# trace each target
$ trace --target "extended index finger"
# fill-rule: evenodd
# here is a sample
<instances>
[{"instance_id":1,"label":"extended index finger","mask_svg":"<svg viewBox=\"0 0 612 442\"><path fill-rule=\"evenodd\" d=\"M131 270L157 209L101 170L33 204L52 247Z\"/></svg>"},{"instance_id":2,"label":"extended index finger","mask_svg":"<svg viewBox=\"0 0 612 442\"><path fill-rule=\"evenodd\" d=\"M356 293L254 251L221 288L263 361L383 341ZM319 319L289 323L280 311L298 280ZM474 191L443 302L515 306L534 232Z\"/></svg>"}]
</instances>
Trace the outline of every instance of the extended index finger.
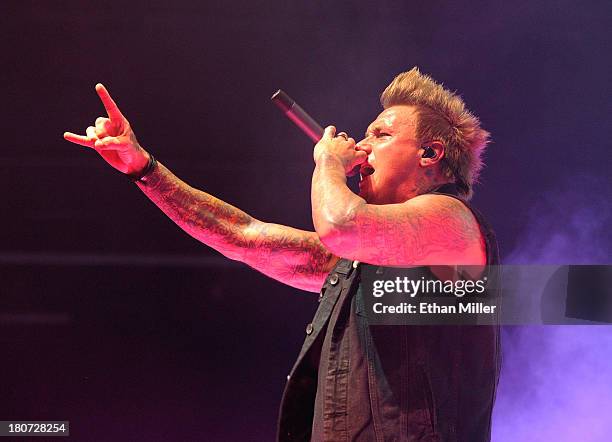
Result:
<instances>
[{"instance_id":1,"label":"extended index finger","mask_svg":"<svg viewBox=\"0 0 612 442\"><path fill-rule=\"evenodd\" d=\"M108 115L111 120L118 120L125 119L118 107L110 95L107 89L102 84L98 83L95 88L97 93L101 100L105 108Z\"/></svg>"}]
</instances>

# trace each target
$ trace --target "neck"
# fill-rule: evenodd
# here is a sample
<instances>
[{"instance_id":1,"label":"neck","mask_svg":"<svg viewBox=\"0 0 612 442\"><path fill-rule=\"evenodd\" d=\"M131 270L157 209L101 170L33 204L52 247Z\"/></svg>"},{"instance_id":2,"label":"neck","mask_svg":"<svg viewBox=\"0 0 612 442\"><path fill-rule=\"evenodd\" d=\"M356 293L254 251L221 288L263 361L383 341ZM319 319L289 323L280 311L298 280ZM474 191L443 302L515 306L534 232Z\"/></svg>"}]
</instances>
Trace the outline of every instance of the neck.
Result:
<instances>
[{"instance_id":1,"label":"neck","mask_svg":"<svg viewBox=\"0 0 612 442\"><path fill-rule=\"evenodd\" d=\"M428 193L445 184L454 182L455 181L438 173L425 168L425 171L420 171L413 177L406 179L402 182L389 185L390 183L384 186L388 189L386 192L375 192L371 193L366 187L360 195L370 204L377 205L396 204L400 204L420 195Z\"/></svg>"},{"instance_id":2,"label":"neck","mask_svg":"<svg viewBox=\"0 0 612 442\"><path fill-rule=\"evenodd\" d=\"M431 170L431 169L427 169L416 177L412 183L408 186L410 190L408 199L424 194L429 193L439 187L452 181L438 173Z\"/></svg>"}]
</instances>

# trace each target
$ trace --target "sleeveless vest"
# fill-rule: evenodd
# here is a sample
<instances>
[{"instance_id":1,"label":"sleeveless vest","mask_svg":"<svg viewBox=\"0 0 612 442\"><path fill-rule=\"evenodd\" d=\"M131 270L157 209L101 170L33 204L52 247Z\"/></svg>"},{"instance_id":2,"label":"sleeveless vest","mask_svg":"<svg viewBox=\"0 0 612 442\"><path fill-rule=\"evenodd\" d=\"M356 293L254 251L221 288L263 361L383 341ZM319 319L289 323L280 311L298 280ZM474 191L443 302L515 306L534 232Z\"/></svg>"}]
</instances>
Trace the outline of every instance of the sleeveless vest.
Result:
<instances>
[{"instance_id":1,"label":"sleeveless vest","mask_svg":"<svg viewBox=\"0 0 612 442\"><path fill-rule=\"evenodd\" d=\"M288 378L281 404L277 436L277 441L420 441L479 442L490 441L492 412L501 364L499 325L429 325L425 326L369 325L365 314L359 268L368 265L341 259L325 280L319 299L320 304L312 322L306 328L306 339ZM499 265L498 248L494 233L480 213L459 197L454 184L447 184L431 192L457 198L471 210L477 221L486 246L487 265ZM428 266L412 268L414 278L432 277Z\"/></svg>"}]
</instances>

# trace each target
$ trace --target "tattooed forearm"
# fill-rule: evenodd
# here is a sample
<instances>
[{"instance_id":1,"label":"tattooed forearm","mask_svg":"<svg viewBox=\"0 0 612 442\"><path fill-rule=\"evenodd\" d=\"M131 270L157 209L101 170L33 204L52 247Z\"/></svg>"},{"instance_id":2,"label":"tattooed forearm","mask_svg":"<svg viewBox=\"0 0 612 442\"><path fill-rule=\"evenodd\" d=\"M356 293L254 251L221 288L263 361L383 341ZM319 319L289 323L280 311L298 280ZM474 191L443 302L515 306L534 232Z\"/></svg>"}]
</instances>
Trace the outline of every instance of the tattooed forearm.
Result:
<instances>
[{"instance_id":1,"label":"tattooed forearm","mask_svg":"<svg viewBox=\"0 0 612 442\"><path fill-rule=\"evenodd\" d=\"M260 222L252 224L247 235L249 239L245 257L246 263L265 274L290 285L312 291L319 291L327 275L337 260L325 247L314 232L308 232L280 225Z\"/></svg>"},{"instance_id":2,"label":"tattooed forearm","mask_svg":"<svg viewBox=\"0 0 612 442\"><path fill-rule=\"evenodd\" d=\"M155 170L138 184L142 191L169 217L181 228L195 238L212 247L231 259L239 260L273 278L290 285L307 290L318 291L333 263L334 258L321 243L315 233L259 221L237 208L215 197L188 185L175 176L160 163Z\"/></svg>"},{"instance_id":3,"label":"tattooed forearm","mask_svg":"<svg viewBox=\"0 0 612 442\"><path fill-rule=\"evenodd\" d=\"M323 157L316 165L312 180L311 200L313 221L319 237L334 240L328 236L336 234L338 228L346 224L357 207L365 204L365 200L355 194L347 187L345 172L340 162L332 157Z\"/></svg>"},{"instance_id":4,"label":"tattooed forearm","mask_svg":"<svg viewBox=\"0 0 612 442\"><path fill-rule=\"evenodd\" d=\"M250 216L238 209L206 193L191 187L179 179L160 163L155 170L138 184L142 191L169 217L180 227L195 238L218 250L225 255L233 259L238 259L246 241L242 232L252 220Z\"/></svg>"}]
</instances>

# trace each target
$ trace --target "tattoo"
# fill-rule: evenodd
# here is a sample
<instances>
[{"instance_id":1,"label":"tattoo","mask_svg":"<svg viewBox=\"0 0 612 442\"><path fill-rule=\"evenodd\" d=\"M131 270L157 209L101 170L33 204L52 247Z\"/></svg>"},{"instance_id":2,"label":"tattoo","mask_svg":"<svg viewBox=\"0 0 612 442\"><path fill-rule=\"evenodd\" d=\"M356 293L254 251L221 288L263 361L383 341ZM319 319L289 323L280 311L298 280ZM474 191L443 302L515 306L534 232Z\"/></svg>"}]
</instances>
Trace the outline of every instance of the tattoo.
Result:
<instances>
[{"instance_id":1,"label":"tattoo","mask_svg":"<svg viewBox=\"0 0 612 442\"><path fill-rule=\"evenodd\" d=\"M323 283L326 275L335 261L334 256L320 243L317 234L274 224L264 223L253 218L239 209L215 197L188 185L176 177L159 162L158 167L138 184L142 191L168 216L181 228L195 238L212 247L231 259L239 260L273 278L295 287L313 291L318 291Z\"/></svg>"},{"instance_id":2,"label":"tattoo","mask_svg":"<svg viewBox=\"0 0 612 442\"><path fill-rule=\"evenodd\" d=\"M464 252L482 239L478 224L470 210L459 201L446 196L430 196L427 202L412 210L408 207L396 206L395 209L383 206L367 205L362 208L362 212L355 219L355 225L361 250L356 252L367 255L370 260L380 265L410 265L421 264L432 257L455 256Z\"/></svg>"},{"instance_id":3,"label":"tattoo","mask_svg":"<svg viewBox=\"0 0 612 442\"><path fill-rule=\"evenodd\" d=\"M412 190L414 195L416 196L428 193L440 186L444 182L439 182L434 171L428 168L424 172L422 175L418 175L416 179L415 184Z\"/></svg>"},{"instance_id":4,"label":"tattoo","mask_svg":"<svg viewBox=\"0 0 612 442\"><path fill-rule=\"evenodd\" d=\"M240 232L242 228L249 224L251 217L238 209L206 193L190 187L172 174L162 165L158 163L158 168L144 179L144 184L139 186L150 199L180 227L188 233L200 240L206 239L208 244L214 247L217 243L239 246L245 241Z\"/></svg>"},{"instance_id":5,"label":"tattoo","mask_svg":"<svg viewBox=\"0 0 612 442\"><path fill-rule=\"evenodd\" d=\"M261 223L253 229L254 233L249 235L250 239L246 248L247 254L245 261L247 264L268 275L293 285L306 285L313 282L318 292L326 276L335 262L335 258L325 247L314 232L307 232L280 225Z\"/></svg>"}]
</instances>

